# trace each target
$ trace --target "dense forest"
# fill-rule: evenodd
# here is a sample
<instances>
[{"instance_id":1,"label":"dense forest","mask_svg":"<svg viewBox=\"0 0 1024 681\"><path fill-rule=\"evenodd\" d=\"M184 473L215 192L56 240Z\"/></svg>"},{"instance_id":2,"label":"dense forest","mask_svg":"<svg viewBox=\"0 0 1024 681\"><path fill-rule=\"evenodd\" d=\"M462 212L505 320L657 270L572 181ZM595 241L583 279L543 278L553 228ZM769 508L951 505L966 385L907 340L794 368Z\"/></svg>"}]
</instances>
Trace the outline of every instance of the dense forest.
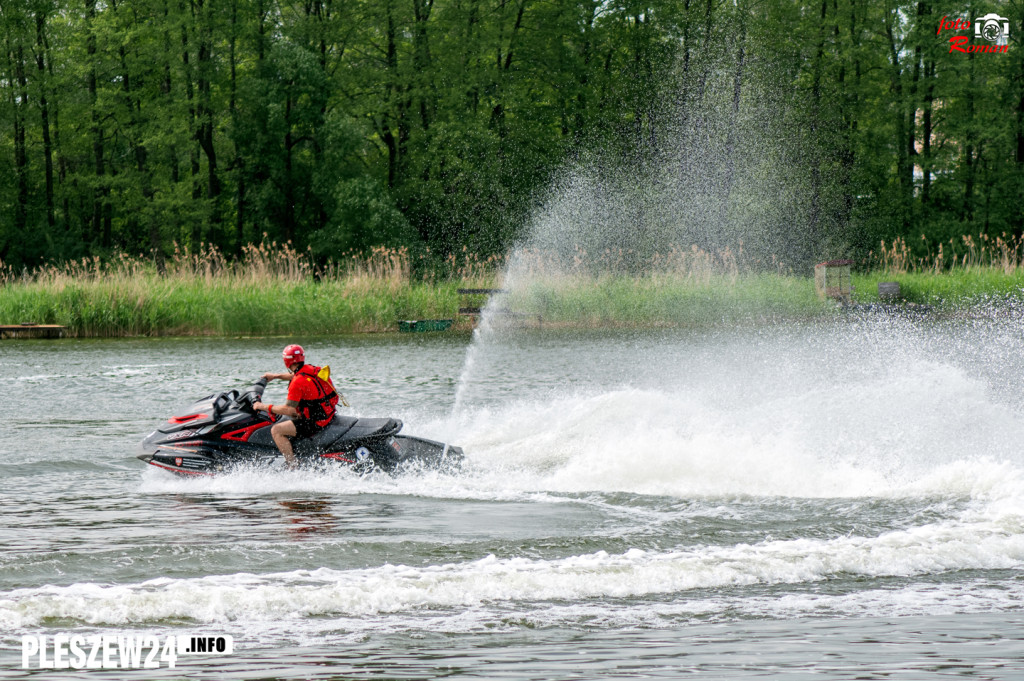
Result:
<instances>
[{"instance_id":1,"label":"dense forest","mask_svg":"<svg viewBox=\"0 0 1024 681\"><path fill-rule=\"evenodd\" d=\"M626 158L676 124L699 127L709 79L729 83L720 114L751 110L779 91L791 111L785 120L814 152L801 156L811 208L789 227L827 236L834 252L859 253L897 235L927 246L969 233L1020 233L1024 227L1024 3L850 0L0 0L0 261L15 267L116 252L151 255L158 261L177 246L213 245L229 255L264 240L287 242L327 259L378 245L403 245L442 254L465 247L482 255L502 252L515 242L565 165L599 148ZM1007 15L1008 43L975 33L978 18L993 12ZM707 134L729 134L719 125Z\"/></svg>"}]
</instances>

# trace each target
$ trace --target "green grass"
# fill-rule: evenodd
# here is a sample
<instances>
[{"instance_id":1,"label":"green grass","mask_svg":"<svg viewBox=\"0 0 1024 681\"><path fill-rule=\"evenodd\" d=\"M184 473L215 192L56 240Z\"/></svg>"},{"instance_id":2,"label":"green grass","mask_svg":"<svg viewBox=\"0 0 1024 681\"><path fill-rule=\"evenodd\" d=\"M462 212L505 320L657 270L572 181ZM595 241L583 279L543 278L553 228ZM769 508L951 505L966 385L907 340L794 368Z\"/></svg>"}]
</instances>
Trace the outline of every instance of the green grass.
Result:
<instances>
[{"instance_id":1,"label":"green grass","mask_svg":"<svg viewBox=\"0 0 1024 681\"><path fill-rule=\"evenodd\" d=\"M346 282L280 281L259 285L229 280L215 281L164 281L154 277L132 282L85 281L57 286L43 283L9 284L0 289L0 323L15 324L27 322L66 325L69 335L84 337L195 335L274 335L300 332L322 334L394 331L397 319L451 318L457 306L456 282L432 284L417 282L359 281L355 285Z\"/></svg>"},{"instance_id":2,"label":"green grass","mask_svg":"<svg viewBox=\"0 0 1024 681\"><path fill-rule=\"evenodd\" d=\"M424 282L408 278L341 277L320 282L268 277L261 281L234 277L162 277L148 273L100 278L61 277L24 282L10 281L0 287L0 324L38 323L64 325L73 337L203 335L251 335L330 334L395 331L399 319L453 319L460 304L457 288L495 286L483 279ZM835 305L817 298L812 279L774 274L714 275L698 278L667 274L634 277L608 275L538 278L504 296L495 306L547 324L580 327L646 327L704 325L785 318L805 319L834 313ZM876 302L879 281L898 281L906 302L953 307L984 297L1024 297L1024 269L1007 273L997 268L972 268L940 273L904 273L870 272L853 276L855 302Z\"/></svg>"},{"instance_id":3,"label":"green grass","mask_svg":"<svg viewBox=\"0 0 1024 681\"><path fill-rule=\"evenodd\" d=\"M991 267L975 267L968 269L959 268L940 272L914 272L894 274L879 271L853 275L854 300L864 303L878 302L878 283L894 281L900 283L901 295L906 302L946 306L955 306L969 303L982 297L1024 297L1024 269L1020 268L1006 272L1002 269Z\"/></svg>"},{"instance_id":4,"label":"green grass","mask_svg":"<svg viewBox=\"0 0 1024 681\"><path fill-rule=\"evenodd\" d=\"M667 275L655 275L634 278L622 276L562 278L538 281L509 294L496 305L528 318L537 318L543 322L585 327L702 325L779 317L806 317L825 313L830 307L817 298L812 281L799 278L762 274L734 277L711 277L701 281Z\"/></svg>"}]
</instances>

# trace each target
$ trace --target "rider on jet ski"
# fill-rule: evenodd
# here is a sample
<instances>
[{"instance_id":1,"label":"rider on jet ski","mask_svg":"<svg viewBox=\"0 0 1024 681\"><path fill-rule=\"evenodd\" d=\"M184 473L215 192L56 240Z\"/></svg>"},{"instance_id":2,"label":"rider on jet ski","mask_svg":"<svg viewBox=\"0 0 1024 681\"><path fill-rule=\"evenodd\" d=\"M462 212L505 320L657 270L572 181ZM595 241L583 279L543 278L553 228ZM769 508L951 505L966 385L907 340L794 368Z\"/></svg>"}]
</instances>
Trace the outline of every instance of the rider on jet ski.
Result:
<instances>
[{"instance_id":1,"label":"rider on jet ski","mask_svg":"<svg viewBox=\"0 0 1024 681\"><path fill-rule=\"evenodd\" d=\"M304 438L312 436L327 426L334 417L339 396L329 376L329 371L316 366L305 364L304 350L301 346L293 344L284 348L282 356L287 372L283 373L267 373L262 377L268 380L289 380L286 404L282 406L259 402L253 404L254 410L265 410L272 416L277 415L290 417L290 419L277 421L271 428L272 439L284 457L289 468L294 468L297 464L290 439L295 437Z\"/></svg>"}]
</instances>

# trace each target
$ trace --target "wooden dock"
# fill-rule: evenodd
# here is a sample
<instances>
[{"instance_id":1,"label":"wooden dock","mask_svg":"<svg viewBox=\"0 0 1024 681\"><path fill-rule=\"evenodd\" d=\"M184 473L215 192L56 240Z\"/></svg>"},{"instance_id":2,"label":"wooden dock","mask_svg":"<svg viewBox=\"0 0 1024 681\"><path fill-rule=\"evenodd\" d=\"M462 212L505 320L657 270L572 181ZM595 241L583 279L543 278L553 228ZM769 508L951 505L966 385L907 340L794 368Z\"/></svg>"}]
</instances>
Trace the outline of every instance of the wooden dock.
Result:
<instances>
[{"instance_id":1,"label":"wooden dock","mask_svg":"<svg viewBox=\"0 0 1024 681\"><path fill-rule=\"evenodd\" d=\"M458 315L471 317L475 326L490 297L507 293L507 289L473 288L461 288L456 290L460 298ZM515 312L505 307L500 307L492 310L496 322L518 324L524 321L536 319L538 329L543 326L542 314L528 314Z\"/></svg>"},{"instance_id":2,"label":"wooden dock","mask_svg":"<svg viewBox=\"0 0 1024 681\"><path fill-rule=\"evenodd\" d=\"M432 319L430 320L398 320L398 326L399 332L407 333L410 332L424 332L445 331L451 328L454 322L454 319Z\"/></svg>"},{"instance_id":3,"label":"wooden dock","mask_svg":"<svg viewBox=\"0 0 1024 681\"><path fill-rule=\"evenodd\" d=\"M482 307L485 303L487 297L496 294L505 293L505 289L471 288L461 288L456 290L460 298L460 305L458 309L458 315L479 315L482 311Z\"/></svg>"},{"instance_id":4,"label":"wooden dock","mask_svg":"<svg viewBox=\"0 0 1024 681\"><path fill-rule=\"evenodd\" d=\"M36 324L19 324L17 325L0 325L0 339L18 339L59 338L64 335L65 327L60 325Z\"/></svg>"}]
</instances>

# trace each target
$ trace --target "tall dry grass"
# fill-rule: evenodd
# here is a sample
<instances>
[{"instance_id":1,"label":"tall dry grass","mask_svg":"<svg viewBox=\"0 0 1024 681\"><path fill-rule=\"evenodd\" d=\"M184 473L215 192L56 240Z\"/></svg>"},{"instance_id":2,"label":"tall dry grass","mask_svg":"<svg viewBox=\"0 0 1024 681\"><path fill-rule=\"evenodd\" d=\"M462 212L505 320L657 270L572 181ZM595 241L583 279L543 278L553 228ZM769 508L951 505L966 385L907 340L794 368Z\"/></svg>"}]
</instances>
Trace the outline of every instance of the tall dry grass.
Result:
<instances>
[{"instance_id":1,"label":"tall dry grass","mask_svg":"<svg viewBox=\"0 0 1024 681\"><path fill-rule=\"evenodd\" d=\"M122 254L106 259L90 258L17 272L0 264L0 323L49 323L67 326L72 336L101 336L206 334L333 333L394 330L396 319L450 317L458 306L456 289L467 280L478 286L491 285L500 261L462 252L443 258L411 255L407 249L376 248L365 254L351 254L322 266L309 255L284 244L266 242L245 247L240 258L232 260L213 247L190 248L178 247L161 262Z\"/></svg>"},{"instance_id":2,"label":"tall dry grass","mask_svg":"<svg viewBox=\"0 0 1024 681\"><path fill-rule=\"evenodd\" d=\"M740 276L768 272L783 274L788 270L784 264L774 256L767 261L749 259L741 241L735 249L729 246L713 250L707 250L694 245L687 247L675 243L665 250L642 254L630 249L608 248L593 254L579 246L564 255L533 248L517 250L512 270L533 279L616 277L668 279L701 285L718 284L724 281L735 283Z\"/></svg>"},{"instance_id":3,"label":"tall dry grass","mask_svg":"<svg viewBox=\"0 0 1024 681\"><path fill-rule=\"evenodd\" d=\"M921 246L914 250L902 236L888 243L881 241L879 250L870 252L865 264L867 270L878 270L891 274L922 273L939 273L954 270L969 271L983 269L997 270L1009 275L1014 274L1024 267L1024 237L1004 233L993 236L982 232L977 235L963 235L958 239L953 238L933 246L925 235L921 235Z\"/></svg>"},{"instance_id":4,"label":"tall dry grass","mask_svg":"<svg viewBox=\"0 0 1024 681\"><path fill-rule=\"evenodd\" d=\"M18 272L0 263L0 323L47 323L64 325L75 336L339 333L394 330L398 319L452 318L460 305L457 288L501 288L507 262L501 257L482 258L465 249L441 257L427 252L414 255L404 248L376 248L367 253L349 253L328 264L317 263L308 251L266 241L246 247L239 258L231 259L213 247L177 248L162 261L122 254L106 259L95 257ZM579 325L665 325L731 318L756 318L763 314L807 316L817 314L822 308L807 277L794 276L779 260L752 261L741 245L714 251L678 246L642 255L627 249L611 249L592 254L578 248L565 258L537 250L518 251L509 270L528 275L505 303L527 315ZM857 290L874 291L876 282L899 274L907 296L915 300L962 299L992 290L1015 295L1024 285L1024 244L1020 238L978 234L939 244L930 251L926 240L915 252L903 238L884 244L869 256Z\"/></svg>"},{"instance_id":5,"label":"tall dry grass","mask_svg":"<svg viewBox=\"0 0 1024 681\"><path fill-rule=\"evenodd\" d=\"M300 252L289 243L281 244L265 240L260 244L247 244L238 259L230 259L214 246L202 245L197 250L175 244L171 254L160 260L121 253L108 258L93 257L42 266L33 270L18 271L0 261L0 285L33 283L54 285L95 281L142 280L153 277L172 282L229 282L254 285L274 283L308 281L385 282L395 285L407 284L415 278L436 282L446 280L475 281L491 280L504 267L504 258L494 255L484 258L465 248L441 258L428 250L413 257L408 248L374 247L367 253L351 251L328 263L317 263L309 249Z\"/></svg>"}]
</instances>

